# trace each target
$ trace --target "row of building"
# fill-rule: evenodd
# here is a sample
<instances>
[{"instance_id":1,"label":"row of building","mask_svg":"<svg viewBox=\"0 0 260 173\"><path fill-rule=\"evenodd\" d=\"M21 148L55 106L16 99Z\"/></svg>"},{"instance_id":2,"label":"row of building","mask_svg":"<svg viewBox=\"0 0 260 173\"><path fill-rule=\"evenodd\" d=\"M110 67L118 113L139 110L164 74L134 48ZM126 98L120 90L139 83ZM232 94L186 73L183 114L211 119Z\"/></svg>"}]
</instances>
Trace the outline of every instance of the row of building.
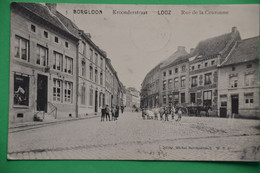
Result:
<instances>
[{"instance_id":1,"label":"row of building","mask_svg":"<svg viewBox=\"0 0 260 173\"><path fill-rule=\"evenodd\" d=\"M212 107L211 115L226 117L232 115L239 117L259 118L259 36L242 40L239 32L237 28L233 27L231 32L201 41L198 44L195 49L191 49L188 53L183 46L178 47L178 50L168 58L157 65L148 73L142 83L141 98L141 107L145 107L149 108L177 104L187 106L195 105L198 106L208 106Z\"/></svg>"},{"instance_id":2,"label":"row of building","mask_svg":"<svg viewBox=\"0 0 260 173\"><path fill-rule=\"evenodd\" d=\"M91 39L91 35L80 29L69 19L56 10L56 4L48 3L44 5L37 3L21 3L13 2L11 5L11 34L10 39L11 43L10 54L10 122L16 122L33 121L36 115L40 113L45 113L45 116L52 116L56 118L65 117L79 117L100 112L100 109L106 105L112 106L117 105L121 106L125 97L123 90L124 86L120 81L116 71L113 67L111 61L107 56L106 52L99 48Z\"/></svg>"}]
</instances>

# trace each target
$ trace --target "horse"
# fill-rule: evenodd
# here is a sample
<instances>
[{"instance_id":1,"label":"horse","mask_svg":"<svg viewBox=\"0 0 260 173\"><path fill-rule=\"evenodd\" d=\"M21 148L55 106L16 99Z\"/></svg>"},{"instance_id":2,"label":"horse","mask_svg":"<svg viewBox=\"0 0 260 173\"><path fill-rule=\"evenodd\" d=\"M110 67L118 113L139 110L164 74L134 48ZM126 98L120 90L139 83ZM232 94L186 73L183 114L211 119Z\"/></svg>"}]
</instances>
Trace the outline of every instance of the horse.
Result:
<instances>
[{"instance_id":1,"label":"horse","mask_svg":"<svg viewBox=\"0 0 260 173\"><path fill-rule=\"evenodd\" d=\"M209 110L213 111L212 110L212 107L207 105L205 105L201 107L198 107L197 111L198 115L202 116L200 114L201 111L204 111L207 118L208 116L209 118Z\"/></svg>"}]
</instances>

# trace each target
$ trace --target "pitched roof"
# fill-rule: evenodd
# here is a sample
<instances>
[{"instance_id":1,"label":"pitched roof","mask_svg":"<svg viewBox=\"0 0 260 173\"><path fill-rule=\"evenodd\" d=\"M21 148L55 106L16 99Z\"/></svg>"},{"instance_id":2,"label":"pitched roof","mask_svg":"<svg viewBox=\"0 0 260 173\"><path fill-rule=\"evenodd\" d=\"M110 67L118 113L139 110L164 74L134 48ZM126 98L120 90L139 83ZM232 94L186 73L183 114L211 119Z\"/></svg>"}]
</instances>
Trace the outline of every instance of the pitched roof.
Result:
<instances>
[{"instance_id":1,"label":"pitched roof","mask_svg":"<svg viewBox=\"0 0 260 173\"><path fill-rule=\"evenodd\" d=\"M188 54L185 49L184 47L180 47L182 48L177 48L179 49L175 52L169 57L163 61L161 63L161 68L164 68L175 61L177 59L180 57L187 55L188 55Z\"/></svg>"},{"instance_id":2,"label":"pitched roof","mask_svg":"<svg viewBox=\"0 0 260 173\"><path fill-rule=\"evenodd\" d=\"M11 6L12 4L13 8L14 6L18 6L23 8L32 13L38 17L44 20L44 21L49 23L63 31L64 31L69 34L74 36L75 37L75 35L73 35L55 15L51 13L47 7L39 3L34 3L16 2L12 2Z\"/></svg>"},{"instance_id":3,"label":"pitched roof","mask_svg":"<svg viewBox=\"0 0 260 173\"><path fill-rule=\"evenodd\" d=\"M221 66L225 66L230 65L241 63L255 60L259 59L259 36L255 37L254 37L242 40L237 42L236 46L226 59Z\"/></svg>"},{"instance_id":4,"label":"pitched roof","mask_svg":"<svg viewBox=\"0 0 260 173\"><path fill-rule=\"evenodd\" d=\"M57 10L56 15L65 26L74 36L79 37L79 29L77 25L69 19L59 12Z\"/></svg>"},{"instance_id":5,"label":"pitched roof","mask_svg":"<svg viewBox=\"0 0 260 173\"><path fill-rule=\"evenodd\" d=\"M200 41L193 52L196 57L193 61L199 61L204 59L204 58L216 55L222 55L223 57L227 56L227 55L235 42L239 40L241 40L240 34L236 27L233 27L231 32L218 36L214 37L204 40Z\"/></svg>"}]
</instances>

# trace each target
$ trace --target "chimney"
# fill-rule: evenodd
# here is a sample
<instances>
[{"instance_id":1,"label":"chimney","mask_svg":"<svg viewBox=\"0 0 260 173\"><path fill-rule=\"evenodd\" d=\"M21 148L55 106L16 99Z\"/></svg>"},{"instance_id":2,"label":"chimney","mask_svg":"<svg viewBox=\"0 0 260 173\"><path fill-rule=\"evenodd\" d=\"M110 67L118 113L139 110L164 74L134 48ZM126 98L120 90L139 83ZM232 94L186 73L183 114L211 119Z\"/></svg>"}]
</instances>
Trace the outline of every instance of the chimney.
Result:
<instances>
[{"instance_id":1,"label":"chimney","mask_svg":"<svg viewBox=\"0 0 260 173\"><path fill-rule=\"evenodd\" d=\"M232 27L232 33L236 32L237 31L237 27L233 26L235 27Z\"/></svg>"},{"instance_id":2,"label":"chimney","mask_svg":"<svg viewBox=\"0 0 260 173\"><path fill-rule=\"evenodd\" d=\"M194 51L194 48L190 48L190 53L191 55Z\"/></svg>"},{"instance_id":3,"label":"chimney","mask_svg":"<svg viewBox=\"0 0 260 173\"><path fill-rule=\"evenodd\" d=\"M183 46L178 46L177 52L178 51L185 51L185 47Z\"/></svg>"},{"instance_id":4,"label":"chimney","mask_svg":"<svg viewBox=\"0 0 260 173\"><path fill-rule=\"evenodd\" d=\"M57 4L55 3L47 3L45 4L51 12L52 13L55 15L56 15L56 10Z\"/></svg>"}]
</instances>

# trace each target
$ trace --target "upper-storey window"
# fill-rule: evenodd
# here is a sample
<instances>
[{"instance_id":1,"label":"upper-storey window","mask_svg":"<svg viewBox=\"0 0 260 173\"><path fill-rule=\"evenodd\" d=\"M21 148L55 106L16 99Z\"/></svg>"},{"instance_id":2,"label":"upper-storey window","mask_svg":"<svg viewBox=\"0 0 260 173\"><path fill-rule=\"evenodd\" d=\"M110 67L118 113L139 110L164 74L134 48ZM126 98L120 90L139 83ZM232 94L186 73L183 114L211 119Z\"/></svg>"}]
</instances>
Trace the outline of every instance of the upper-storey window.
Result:
<instances>
[{"instance_id":1,"label":"upper-storey window","mask_svg":"<svg viewBox=\"0 0 260 173\"><path fill-rule=\"evenodd\" d=\"M169 75L172 75L172 70L169 70Z\"/></svg>"},{"instance_id":2,"label":"upper-storey window","mask_svg":"<svg viewBox=\"0 0 260 173\"><path fill-rule=\"evenodd\" d=\"M98 65L98 53L95 53L95 64Z\"/></svg>"},{"instance_id":3,"label":"upper-storey window","mask_svg":"<svg viewBox=\"0 0 260 173\"><path fill-rule=\"evenodd\" d=\"M47 38L48 38L48 32L46 31L44 31L44 37Z\"/></svg>"},{"instance_id":4,"label":"upper-storey window","mask_svg":"<svg viewBox=\"0 0 260 173\"><path fill-rule=\"evenodd\" d=\"M25 39L21 37L17 36L15 36L15 47L14 56L17 58L27 61L29 61L29 44L28 40Z\"/></svg>"},{"instance_id":5,"label":"upper-storey window","mask_svg":"<svg viewBox=\"0 0 260 173\"><path fill-rule=\"evenodd\" d=\"M69 44L66 40L65 42L65 47L68 48L69 46Z\"/></svg>"},{"instance_id":6,"label":"upper-storey window","mask_svg":"<svg viewBox=\"0 0 260 173\"><path fill-rule=\"evenodd\" d=\"M53 69L60 71L62 71L62 61L63 55L59 53L54 51L54 60Z\"/></svg>"},{"instance_id":7,"label":"upper-storey window","mask_svg":"<svg viewBox=\"0 0 260 173\"><path fill-rule=\"evenodd\" d=\"M175 68L175 73L178 73L178 68Z\"/></svg>"},{"instance_id":8,"label":"upper-storey window","mask_svg":"<svg viewBox=\"0 0 260 173\"><path fill-rule=\"evenodd\" d=\"M56 35L54 38L54 41L57 43L59 43L59 39Z\"/></svg>"},{"instance_id":9,"label":"upper-storey window","mask_svg":"<svg viewBox=\"0 0 260 173\"><path fill-rule=\"evenodd\" d=\"M166 76L166 72L163 72L163 76Z\"/></svg>"},{"instance_id":10,"label":"upper-storey window","mask_svg":"<svg viewBox=\"0 0 260 173\"><path fill-rule=\"evenodd\" d=\"M192 79L191 83L191 87L196 87L198 85L197 82L197 76L193 76Z\"/></svg>"},{"instance_id":11,"label":"upper-storey window","mask_svg":"<svg viewBox=\"0 0 260 173\"><path fill-rule=\"evenodd\" d=\"M67 56L65 56L64 67L64 72L67 73L72 74L73 72L73 59Z\"/></svg>"},{"instance_id":12,"label":"upper-storey window","mask_svg":"<svg viewBox=\"0 0 260 173\"><path fill-rule=\"evenodd\" d=\"M212 83L212 73L209 73L205 74L205 83L204 81L205 85L213 84Z\"/></svg>"},{"instance_id":13,"label":"upper-storey window","mask_svg":"<svg viewBox=\"0 0 260 173\"><path fill-rule=\"evenodd\" d=\"M38 45L37 46L37 53L36 60L36 64L43 66L48 66L48 49L42 46Z\"/></svg>"},{"instance_id":14,"label":"upper-storey window","mask_svg":"<svg viewBox=\"0 0 260 173\"><path fill-rule=\"evenodd\" d=\"M36 26L32 24L31 25L31 30L32 32L36 32Z\"/></svg>"},{"instance_id":15,"label":"upper-storey window","mask_svg":"<svg viewBox=\"0 0 260 173\"><path fill-rule=\"evenodd\" d=\"M205 62L204 67L207 67L208 66L208 62Z\"/></svg>"},{"instance_id":16,"label":"upper-storey window","mask_svg":"<svg viewBox=\"0 0 260 173\"><path fill-rule=\"evenodd\" d=\"M186 70L186 66L184 64L182 67L182 72L185 72Z\"/></svg>"},{"instance_id":17,"label":"upper-storey window","mask_svg":"<svg viewBox=\"0 0 260 173\"><path fill-rule=\"evenodd\" d=\"M90 48L90 61L94 62L93 61L93 49Z\"/></svg>"}]
</instances>

